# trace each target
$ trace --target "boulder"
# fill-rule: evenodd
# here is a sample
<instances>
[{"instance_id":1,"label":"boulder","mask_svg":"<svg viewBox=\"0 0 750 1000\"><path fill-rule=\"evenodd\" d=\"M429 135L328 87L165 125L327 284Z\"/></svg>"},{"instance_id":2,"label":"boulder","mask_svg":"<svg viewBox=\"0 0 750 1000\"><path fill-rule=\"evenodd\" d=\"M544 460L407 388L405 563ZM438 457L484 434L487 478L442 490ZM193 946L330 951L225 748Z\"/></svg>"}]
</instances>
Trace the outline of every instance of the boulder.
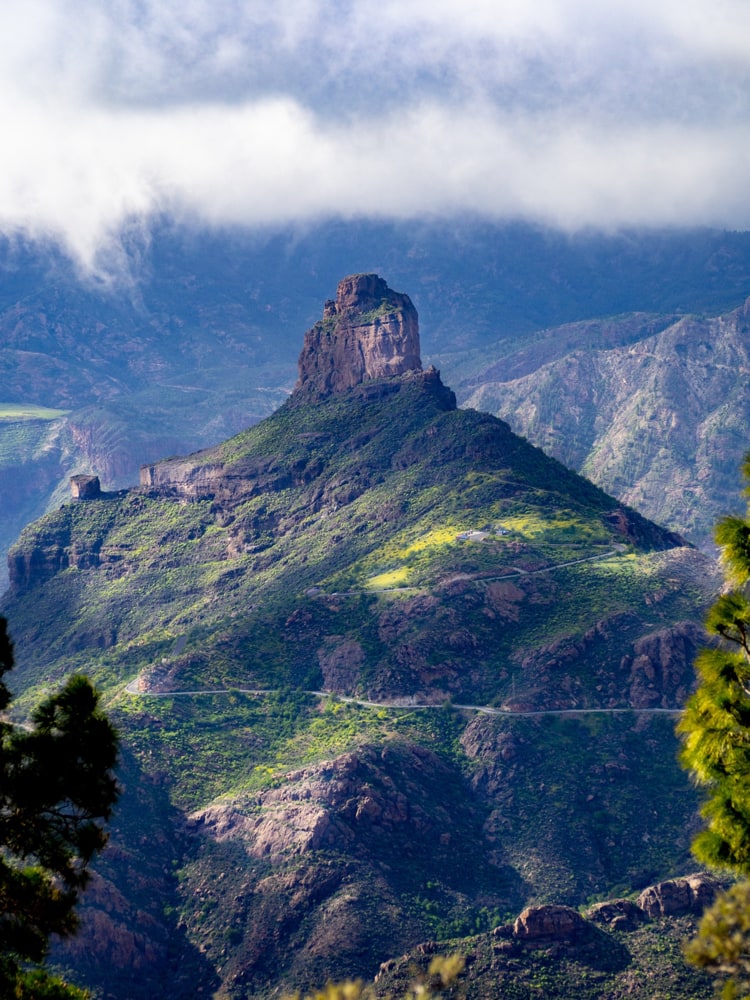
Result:
<instances>
[{"instance_id":1,"label":"boulder","mask_svg":"<svg viewBox=\"0 0 750 1000\"><path fill-rule=\"evenodd\" d=\"M74 500L85 500L98 498L101 494L100 481L98 476L92 475L79 474L75 475L70 478L71 495Z\"/></svg>"},{"instance_id":2,"label":"boulder","mask_svg":"<svg viewBox=\"0 0 750 1000\"><path fill-rule=\"evenodd\" d=\"M555 904L531 906L523 910L517 918L514 925L514 937L527 941L569 941L578 936L585 926L585 919L574 909L567 906Z\"/></svg>"},{"instance_id":3,"label":"boulder","mask_svg":"<svg viewBox=\"0 0 750 1000\"><path fill-rule=\"evenodd\" d=\"M703 872L661 882L647 888L639 895L637 905L651 918L682 915L690 913L700 914L713 900L721 887L717 879L709 873Z\"/></svg>"}]
</instances>

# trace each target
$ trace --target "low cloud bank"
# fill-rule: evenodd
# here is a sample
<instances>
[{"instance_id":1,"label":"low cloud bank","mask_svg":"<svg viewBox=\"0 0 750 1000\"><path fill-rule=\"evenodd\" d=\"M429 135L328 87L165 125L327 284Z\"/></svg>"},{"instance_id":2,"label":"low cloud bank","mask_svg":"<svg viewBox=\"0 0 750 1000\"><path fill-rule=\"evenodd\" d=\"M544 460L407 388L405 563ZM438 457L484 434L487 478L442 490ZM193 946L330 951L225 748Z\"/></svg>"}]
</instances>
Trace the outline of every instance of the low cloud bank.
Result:
<instances>
[{"instance_id":1,"label":"low cloud bank","mask_svg":"<svg viewBox=\"0 0 750 1000\"><path fill-rule=\"evenodd\" d=\"M378 5L306 0L222 4L117 0L106 10L92 0L9 0L0 13L0 30L15 42L0 58L0 125L6 140L0 171L0 229L59 241L85 268L95 268L103 249L116 243L121 227L160 212L209 224L266 225L331 217L410 217L474 213L495 219L527 219L565 228L674 224L749 229L750 8L743 2L613 0L605 6L584 0L541 0L521 6L480 0L467 8L453 0L383 0Z\"/></svg>"}]
</instances>

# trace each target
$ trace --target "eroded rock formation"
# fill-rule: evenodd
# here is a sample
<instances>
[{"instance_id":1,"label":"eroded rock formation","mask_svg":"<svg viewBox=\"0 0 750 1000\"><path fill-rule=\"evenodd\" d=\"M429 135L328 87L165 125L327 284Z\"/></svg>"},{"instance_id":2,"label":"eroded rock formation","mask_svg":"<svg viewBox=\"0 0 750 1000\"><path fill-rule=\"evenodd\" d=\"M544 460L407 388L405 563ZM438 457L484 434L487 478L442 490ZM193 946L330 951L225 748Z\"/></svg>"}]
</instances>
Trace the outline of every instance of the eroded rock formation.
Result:
<instances>
[{"instance_id":1,"label":"eroded rock formation","mask_svg":"<svg viewBox=\"0 0 750 1000\"><path fill-rule=\"evenodd\" d=\"M409 843L437 842L447 849L457 834L457 826L446 809L436 802L436 791L451 781L448 768L433 754L413 743L380 748L364 746L325 762L287 774L281 787L232 801L221 801L195 813L191 818L191 828L209 835L215 840L240 839L251 856L276 861L322 849L344 850L356 842L380 842L385 834L391 837L405 836ZM422 801L417 793L417 779L430 789Z\"/></svg>"},{"instance_id":2,"label":"eroded rock formation","mask_svg":"<svg viewBox=\"0 0 750 1000\"><path fill-rule=\"evenodd\" d=\"M354 386L371 379L396 376L412 371L422 371L417 312L408 296L391 290L383 279L375 274L350 275L339 282L336 299L325 302L323 317L305 335L303 348L299 358L299 378L295 390L295 397L304 400L319 399Z\"/></svg>"},{"instance_id":3,"label":"eroded rock formation","mask_svg":"<svg viewBox=\"0 0 750 1000\"><path fill-rule=\"evenodd\" d=\"M619 931L634 931L646 921L692 914L698 917L712 903L721 887L720 881L708 872L698 872L651 885L642 892L636 902L622 898L611 899L594 905L583 915L569 905L545 904L526 907L512 924L501 925L492 932L496 938L504 938L526 943L572 942L585 936L588 923L594 923Z\"/></svg>"},{"instance_id":4,"label":"eroded rock formation","mask_svg":"<svg viewBox=\"0 0 750 1000\"><path fill-rule=\"evenodd\" d=\"M375 274L356 274L339 281L336 299L325 302L322 319L306 333L298 364L300 377L288 404L304 404L324 399L333 394L357 387L362 398L369 401L399 392L401 388L417 382L447 410L456 408L455 394L441 383L438 370L431 367L424 371L421 364L417 312L407 294L392 291L384 280ZM297 485L308 480L317 471L307 469L303 461L297 468L278 466L273 457L228 465L217 458L216 449L207 449L184 458L174 458L140 467L140 484L148 490L227 501Z\"/></svg>"},{"instance_id":5,"label":"eroded rock formation","mask_svg":"<svg viewBox=\"0 0 750 1000\"><path fill-rule=\"evenodd\" d=\"M586 915L590 921L607 926L614 930L629 931L635 930L646 918L646 914L639 905L630 900L623 898L618 898L592 905Z\"/></svg>"},{"instance_id":6,"label":"eroded rock formation","mask_svg":"<svg viewBox=\"0 0 750 1000\"><path fill-rule=\"evenodd\" d=\"M99 477L94 475L77 474L70 478L71 497L75 500L85 500L98 498L101 494L101 489Z\"/></svg>"},{"instance_id":7,"label":"eroded rock formation","mask_svg":"<svg viewBox=\"0 0 750 1000\"><path fill-rule=\"evenodd\" d=\"M638 896L637 904L650 918L654 919L664 916L674 916L689 913L701 914L706 907L712 903L720 887L719 881L709 873L702 872L661 882L649 887Z\"/></svg>"},{"instance_id":8,"label":"eroded rock formation","mask_svg":"<svg viewBox=\"0 0 750 1000\"><path fill-rule=\"evenodd\" d=\"M517 918L514 925L514 936L522 940L573 940L585 926L584 918L572 907L554 904L526 907Z\"/></svg>"}]
</instances>

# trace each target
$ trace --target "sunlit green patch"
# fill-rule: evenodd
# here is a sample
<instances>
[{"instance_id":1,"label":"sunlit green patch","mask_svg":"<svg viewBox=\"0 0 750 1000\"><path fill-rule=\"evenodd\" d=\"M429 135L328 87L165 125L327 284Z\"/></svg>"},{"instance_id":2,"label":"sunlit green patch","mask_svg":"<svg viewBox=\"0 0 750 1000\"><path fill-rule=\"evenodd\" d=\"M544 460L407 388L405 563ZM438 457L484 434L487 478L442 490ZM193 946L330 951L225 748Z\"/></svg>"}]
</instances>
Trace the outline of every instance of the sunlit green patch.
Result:
<instances>
[{"instance_id":1,"label":"sunlit green patch","mask_svg":"<svg viewBox=\"0 0 750 1000\"><path fill-rule=\"evenodd\" d=\"M51 421L63 416L70 412L69 410L55 409L32 404L10 403L0 403L0 420L12 421L41 420Z\"/></svg>"},{"instance_id":2,"label":"sunlit green patch","mask_svg":"<svg viewBox=\"0 0 750 1000\"><path fill-rule=\"evenodd\" d=\"M404 548L401 553L402 557L406 558L411 555L420 552L433 548L440 547L450 543L455 542L459 529L454 526L447 526L434 529L430 531L415 541Z\"/></svg>"},{"instance_id":3,"label":"sunlit green patch","mask_svg":"<svg viewBox=\"0 0 750 1000\"><path fill-rule=\"evenodd\" d=\"M540 544L601 544L611 540L604 525L594 519L584 518L568 510L550 511L548 516L541 516L538 511L531 510L504 516L502 523L502 528L516 535Z\"/></svg>"},{"instance_id":4,"label":"sunlit green patch","mask_svg":"<svg viewBox=\"0 0 750 1000\"><path fill-rule=\"evenodd\" d=\"M391 570L386 571L368 579L367 586L373 589L385 589L407 585L409 574L407 566L401 566Z\"/></svg>"}]
</instances>

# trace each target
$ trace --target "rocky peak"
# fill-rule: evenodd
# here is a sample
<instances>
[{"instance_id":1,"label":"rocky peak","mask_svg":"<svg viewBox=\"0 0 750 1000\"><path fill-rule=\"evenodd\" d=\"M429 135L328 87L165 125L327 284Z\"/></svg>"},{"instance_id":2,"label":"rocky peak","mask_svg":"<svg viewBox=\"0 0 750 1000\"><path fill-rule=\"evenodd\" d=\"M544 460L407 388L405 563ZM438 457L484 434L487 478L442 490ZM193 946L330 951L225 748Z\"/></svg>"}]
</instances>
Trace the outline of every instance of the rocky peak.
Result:
<instances>
[{"instance_id":1,"label":"rocky peak","mask_svg":"<svg viewBox=\"0 0 750 1000\"><path fill-rule=\"evenodd\" d=\"M336 299L325 302L322 319L306 332L298 364L299 376L294 396L303 400L320 399L372 379L397 376L423 369L421 364L417 313L408 295L392 291L385 281L376 274L357 274L346 277L339 282Z\"/></svg>"}]
</instances>

